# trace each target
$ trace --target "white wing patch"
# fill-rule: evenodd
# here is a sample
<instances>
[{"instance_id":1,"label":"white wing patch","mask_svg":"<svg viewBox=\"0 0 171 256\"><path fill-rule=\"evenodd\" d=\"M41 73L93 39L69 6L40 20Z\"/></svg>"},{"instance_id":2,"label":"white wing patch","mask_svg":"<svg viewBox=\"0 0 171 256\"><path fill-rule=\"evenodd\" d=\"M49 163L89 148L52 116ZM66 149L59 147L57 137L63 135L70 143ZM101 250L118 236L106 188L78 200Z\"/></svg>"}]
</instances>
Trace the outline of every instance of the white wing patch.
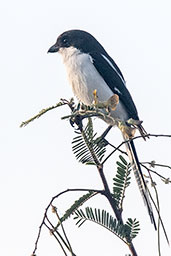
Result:
<instances>
[{"instance_id":1,"label":"white wing patch","mask_svg":"<svg viewBox=\"0 0 171 256\"><path fill-rule=\"evenodd\" d=\"M114 87L114 89L118 94L122 95L122 94L119 90L118 88Z\"/></svg>"},{"instance_id":2,"label":"white wing patch","mask_svg":"<svg viewBox=\"0 0 171 256\"><path fill-rule=\"evenodd\" d=\"M125 82L123 78L119 73L117 70L110 61L107 57L102 54L102 56L114 70L120 78L122 81L124 85L125 83ZM122 93L120 92L119 92L120 94ZM117 88L115 88L116 89L117 91ZM119 91L120 90L118 90L118 91Z\"/></svg>"}]
</instances>

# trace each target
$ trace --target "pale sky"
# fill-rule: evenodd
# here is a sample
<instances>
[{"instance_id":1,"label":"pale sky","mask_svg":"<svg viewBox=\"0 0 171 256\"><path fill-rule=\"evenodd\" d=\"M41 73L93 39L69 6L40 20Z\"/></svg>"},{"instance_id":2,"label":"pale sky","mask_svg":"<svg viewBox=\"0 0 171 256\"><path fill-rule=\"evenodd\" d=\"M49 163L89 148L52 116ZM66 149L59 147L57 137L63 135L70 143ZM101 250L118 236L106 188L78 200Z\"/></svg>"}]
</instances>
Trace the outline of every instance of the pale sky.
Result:
<instances>
[{"instance_id":1,"label":"pale sky","mask_svg":"<svg viewBox=\"0 0 171 256\"><path fill-rule=\"evenodd\" d=\"M32 1L11 0L1 3L0 17L1 31L0 63L1 67L1 88L0 101L1 107L0 160L0 201L1 205L0 218L0 255L7 256L15 255L20 256L26 256L31 255L45 208L53 196L68 188L103 188L95 168L84 166L77 162L72 153L71 144L74 133L68 122L61 121L61 117L69 113L66 107L52 111L24 128L19 128L20 123L36 114L42 109L58 102L60 98L71 98L73 94L67 81L65 71L60 56L56 54L46 54L49 47L54 44L58 35L69 29L83 29L94 35L102 44L121 69L139 112L140 119L144 120L144 127L149 133L160 134L171 134L171 99L171 78L170 74L171 62L171 35L170 31L171 21L171 0L157 0L85 1L39 1ZM79 230L72 220L66 222L64 226L74 250L77 256L93 255L104 256L122 256L129 253L127 247L111 234L102 228L87 222ZM134 242L135 247L139 256L157 255L157 235L151 224L133 175L132 182L125 201L125 211L124 218L130 217L139 219L141 226L141 232ZM170 153L171 149L171 138L152 138L148 141L138 140L136 144L139 157L141 161L149 161L154 160L158 163L171 165ZM170 197L171 185L166 185L154 176L159 194L161 206L161 212L170 240L171 238L171 202ZM57 243L44 227L36 255L47 256L63 255ZM60 214L63 214L68 206L82 195L75 193L61 197L56 203ZM115 163L118 158L115 154L107 164L105 170L110 186L116 169ZM110 208L102 198L98 198L87 203L88 206L106 209L110 211ZM116 127L108 137L111 143L117 145L123 140ZM161 248L162 255L169 256L171 252L161 232L162 243ZM95 121L99 134L103 132L106 126L102 121ZM165 177L171 177L169 170L159 168L155 170Z\"/></svg>"}]
</instances>

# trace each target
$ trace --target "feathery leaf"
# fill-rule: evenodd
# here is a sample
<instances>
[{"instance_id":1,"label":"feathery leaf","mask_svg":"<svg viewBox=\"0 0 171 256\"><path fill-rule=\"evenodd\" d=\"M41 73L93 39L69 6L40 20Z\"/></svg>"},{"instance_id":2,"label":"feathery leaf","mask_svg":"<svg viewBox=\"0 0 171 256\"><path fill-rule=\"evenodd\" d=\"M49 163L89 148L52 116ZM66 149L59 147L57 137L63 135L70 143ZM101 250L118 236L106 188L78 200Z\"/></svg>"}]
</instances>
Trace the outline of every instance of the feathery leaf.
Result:
<instances>
[{"instance_id":1,"label":"feathery leaf","mask_svg":"<svg viewBox=\"0 0 171 256\"><path fill-rule=\"evenodd\" d=\"M88 118L88 122L85 128L81 131L80 132L76 131L77 135L73 140L72 144L73 144L72 148L73 152L75 155L76 159L78 159L81 163L86 164L100 164L101 161L104 156L105 152L106 152L106 148L104 143L100 143L99 140L96 139L96 134L94 134L93 128L93 124L91 118Z\"/></svg>"},{"instance_id":2,"label":"feathery leaf","mask_svg":"<svg viewBox=\"0 0 171 256\"><path fill-rule=\"evenodd\" d=\"M104 210L96 209L95 207L94 211L91 207L86 207L84 212L82 209L80 209L75 211L75 215L74 219L77 220L76 224L79 227L83 224L88 220L100 225L107 229L113 233L122 240L127 243L132 241L133 237L134 239L138 233L139 229L139 223L136 219L132 220L133 219L128 219L125 225L121 223L107 212Z\"/></svg>"},{"instance_id":3,"label":"feathery leaf","mask_svg":"<svg viewBox=\"0 0 171 256\"><path fill-rule=\"evenodd\" d=\"M119 157L120 159L121 160L116 162L118 167L117 168L117 172L114 178L113 179L114 183L113 184L113 196L116 201L117 205L119 209L122 209L123 205L123 200L125 196L125 191L128 186L129 186L130 182L130 164L128 164L126 160L120 155Z\"/></svg>"},{"instance_id":4,"label":"feathery leaf","mask_svg":"<svg viewBox=\"0 0 171 256\"><path fill-rule=\"evenodd\" d=\"M91 191L87 193L82 196L77 200L74 203L68 210L66 210L65 214L60 218L60 222L57 225L57 227L64 221L70 217L80 206L92 197L96 195L98 193L94 192L91 192ZM76 213L81 215L79 216L81 217L85 217L84 213L81 209L79 212Z\"/></svg>"}]
</instances>

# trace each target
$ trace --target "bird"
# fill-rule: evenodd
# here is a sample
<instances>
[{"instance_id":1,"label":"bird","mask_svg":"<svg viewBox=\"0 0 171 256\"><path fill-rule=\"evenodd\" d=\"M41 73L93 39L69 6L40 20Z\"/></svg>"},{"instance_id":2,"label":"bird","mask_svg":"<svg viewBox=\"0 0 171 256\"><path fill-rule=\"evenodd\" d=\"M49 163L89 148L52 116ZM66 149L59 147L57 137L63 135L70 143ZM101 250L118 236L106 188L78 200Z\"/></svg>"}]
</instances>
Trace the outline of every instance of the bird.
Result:
<instances>
[{"instance_id":1,"label":"bird","mask_svg":"<svg viewBox=\"0 0 171 256\"><path fill-rule=\"evenodd\" d=\"M129 91L128 91L124 77L117 65L104 48L96 39L96 38L89 33L85 31L77 29L73 29L64 32L58 36L56 43L49 48L48 53L53 53L58 52L62 57L68 78L68 80L77 99L84 104L90 106L94 100L94 91L97 91L98 100L102 102L106 101L114 95L117 95L119 99L118 103L114 111L111 111L111 115L114 120L119 120L125 123L128 128L130 127L128 120L134 120L135 125L141 135L145 138L146 133L139 118L136 106ZM124 138L128 155L141 193L148 211L151 221L156 229L155 220L150 200L149 192L142 172L133 139L128 140L128 136L122 130L122 134Z\"/></svg>"}]
</instances>

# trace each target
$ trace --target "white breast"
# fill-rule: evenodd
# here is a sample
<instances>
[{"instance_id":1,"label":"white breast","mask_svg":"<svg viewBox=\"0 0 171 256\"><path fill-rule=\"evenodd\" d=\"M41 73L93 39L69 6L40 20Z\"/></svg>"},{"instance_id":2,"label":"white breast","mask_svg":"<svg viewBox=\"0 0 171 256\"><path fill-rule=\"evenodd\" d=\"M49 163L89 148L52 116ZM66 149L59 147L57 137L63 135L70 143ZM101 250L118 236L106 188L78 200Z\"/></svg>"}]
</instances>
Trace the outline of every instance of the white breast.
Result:
<instances>
[{"instance_id":1,"label":"white breast","mask_svg":"<svg viewBox=\"0 0 171 256\"><path fill-rule=\"evenodd\" d=\"M87 54L82 53L78 50L76 48L70 47L68 48L63 48L59 51L63 57L63 61L65 65L69 82L76 97L82 102L87 105L91 105L93 101L93 92L96 88L99 101L105 101L109 99L113 94L113 93L109 87L98 72L97 71L93 64L91 56ZM127 114L123 107L121 103L119 103L116 109L111 115L115 118L119 118L123 120L127 120Z\"/></svg>"}]
</instances>

